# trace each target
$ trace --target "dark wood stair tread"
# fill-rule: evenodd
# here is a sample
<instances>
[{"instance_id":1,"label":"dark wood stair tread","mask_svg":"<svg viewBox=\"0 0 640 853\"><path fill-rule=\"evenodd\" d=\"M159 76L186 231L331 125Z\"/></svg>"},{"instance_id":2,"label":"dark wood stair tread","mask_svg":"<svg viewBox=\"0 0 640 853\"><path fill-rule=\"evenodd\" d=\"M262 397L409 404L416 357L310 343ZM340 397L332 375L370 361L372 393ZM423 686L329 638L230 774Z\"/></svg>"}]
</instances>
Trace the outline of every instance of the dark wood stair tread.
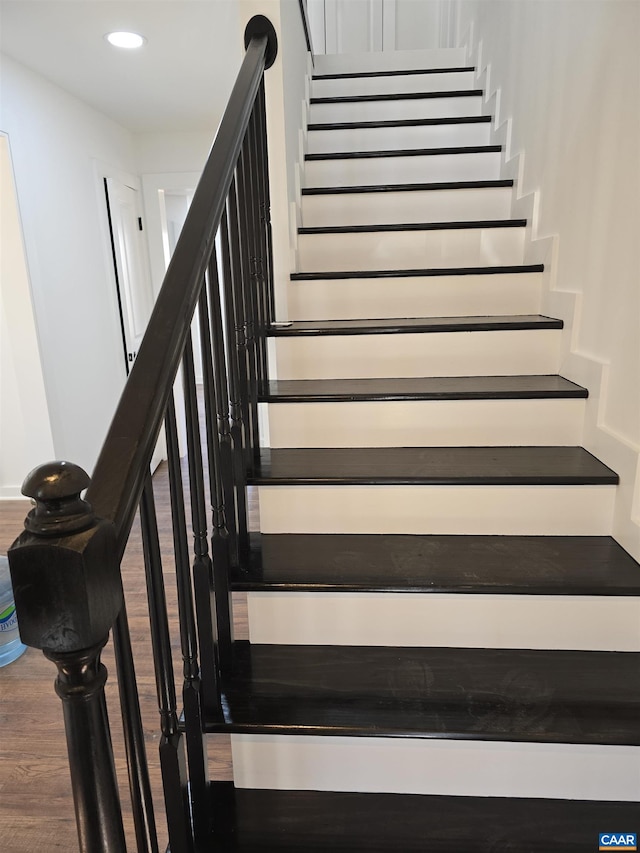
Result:
<instances>
[{"instance_id":1,"label":"dark wood stair tread","mask_svg":"<svg viewBox=\"0 0 640 853\"><path fill-rule=\"evenodd\" d=\"M354 186L322 187L301 188L301 195L321 195L398 192L459 190L470 189L490 189L511 188L514 184L513 179L501 179L499 180L457 181L399 184L362 185Z\"/></svg>"},{"instance_id":2,"label":"dark wood stair tread","mask_svg":"<svg viewBox=\"0 0 640 853\"><path fill-rule=\"evenodd\" d=\"M348 72L338 73L316 74L312 75L312 80L354 79L364 78L387 77L410 76L430 74L445 74L474 72L475 66L464 66L462 67L451 67L420 69L394 70L359 72Z\"/></svg>"},{"instance_id":3,"label":"dark wood stair tread","mask_svg":"<svg viewBox=\"0 0 640 853\"><path fill-rule=\"evenodd\" d=\"M322 161L364 159L373 159L403 157L450 155L496 153L502 150L502 145L482 145L468 146L456 146L421 148L344 152L334 152L306 154L305 161Z\"/></svg>"},{"instance_id":4,"label":"dark wood stair tread","mask_svg":"<svg viewBox=\"0 0 640 853\"><path fill-rule=\"evenodd\" d=\"M450 377L394 378L286 380L273 380L269 382L267 391L259 397L261 402L278 403L298 403L319 402L433 400L584 398L588 397L588 390L558 375L524 375L520 376L472 376Z\"/></svg>"},{"instance_id":5,"label":"dark wood stair tread","mask_svg":"<svg viewBox=\"0 0 640 853\"><path fill-rule=\"evenodd\" d=\"M380 334L499 331L512 330L563 329L563 321L540 315L496 315L490 316L408 318L392 319L368 319L305 321L294 321L287 325L268 327L267 335L281 337Z\"/></svg>"},{"instance_id":6,"label":"dark wood stair tread","mask_svg":"<svg viewBox=\"0 0 640 853\"><path fill-rule=\"evenodd\" d=\"M489 115L482 115L478 116L461 116L403 119L395 119L360 121L310 123L307 127L307 131L319 131L361 129L374 129L396 127L435 126L449 124L481 124L490 123L493 118Z\"/></svg>"},{"instance_id":7,"label":"dark wood stair tread","mask_svg":"<svg viewBox=\"0 0 640 853\"><path fill-rule=\"evenodd\" d=\"M300 227L297 232L302 235L343 234L413 231L460 230L506 228L525 228L527 223L527 219L503 219L499 220L462 220L420 223L408 223L365 225L328 226Z\"/></svg>"},{"instance_id":8,"label":"dark wood stair tread","mask_svg":"<svg viewBox=\"0 0 640 853\"><path fill-rule=\"evenodd\" d=\"M542 851L574 853L596 850L600 833L609 829L634 829L637 824L638 803L620 802L374 793L241 789L228 782L216 782L211 784L211 807L215 849L219 853L377 853L538 853Z\"/></svg>"},{"instance_id":9,"label":"dark wood stair tread","mask_svg":"<svg viewBox=\"0 0 640 853\"><path fill-rule=\"evenodd\" d=\"M235 645L235 673L222 681L224 721L207 721L206 731L214 732L407 737L557 743L640 744L637 707L640 700L640 654L628 652L597 652L509 649L262 645L239 641Z\"/></svg>"},{"instance_id":10,"label":"dark wood stair tread","mask_svg":"<svg viewBox=\"0 0 640 853\"><path fill-rule=\"evenodd\" d=\"M320 271L292 273L289 278L293 281L333 280L383 278L424 277L507 274L526 274L543 272L544 264L524 264L520 265L486 266L476 267L459 267L437 268L368 270L364 271Z\"/></svg>"},{"instance_id":11,"label":"dark wood stair tread","mask_svg":"<svg viewBox=\"0 0 640 853\"><path fill-rule=\"evenodd\" d=\"M400 535L394 534L252 534L250 571L236 571L233 577L233 589L247 591L384 592L551 595L607 595L640 596L640 566L612 537L597 536Z\"/></svg>"},{"instance_id":12,"label":"dark wood stair tread","mask_svg":"<svg viewBox=\"0 0 640 853\"><path fill-rule=\"evenodd\" d=\"M482 89L464 89L460 90L453 90L426 92L413 92L382 94L344 95L321 97L310 97L310 104L332 104L389 101L436 99L473 97L480 97L484 94Z\"/></svg>"},{"instance_id":13,"label":"dark wood stair tread","mask_svg":"<svg viewBox=\"0 0 640 853\"><path fill-rule=\"evenodd\" d=\"M247 481L254 485L377 485L394 484L415 485L602 485L619 483L617 474L581 447L553 447L498 447L320 448L304 449L298 448L262 449L257 470Z\"/></svg>"}]
</instances>

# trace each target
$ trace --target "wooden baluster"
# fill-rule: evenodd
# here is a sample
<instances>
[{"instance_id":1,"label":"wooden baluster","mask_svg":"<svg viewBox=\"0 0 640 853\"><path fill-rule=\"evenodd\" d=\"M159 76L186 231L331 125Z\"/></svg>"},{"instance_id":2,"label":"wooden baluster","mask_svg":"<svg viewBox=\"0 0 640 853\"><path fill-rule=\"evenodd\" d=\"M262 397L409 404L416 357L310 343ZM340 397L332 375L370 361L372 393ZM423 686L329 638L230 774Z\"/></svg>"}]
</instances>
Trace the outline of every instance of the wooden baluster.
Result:
<instances>
[{"instance_id":1,"label":"wooden baluster","mask_svg":"<svg viewBox=\"0 0 640 853\"><path fill-rule=\"evenodd\" d=\"M112 635L113 639L118 681L118 686L131 797L137 848L138 853L159 853L154 810L140 707L138 690L125 602L123 601L121 610L114 624Z\"/></svg>"},{"instance_id":2,"label":"wooden baluster","mask_svg":"<svg viewBox=\"0 0 640 853\"><path fill-rule=\"evenodd\" d=\"M240 283L240 290L244 305L247 370L247 402L251 428L250 439L251 465L259 456L258 393L258 363L256 338L257 318L255 287L257 278L256 267L256 244L252 212L253 200L252 195L249 148L249 138L246 134L239 160L237 172L238 184L238 203L239 247L242 260L242 275Z\"/></svg>"},{"instance_id":3,"label":"wooden baluster","mask_svg":"<svg viewBox=\"0 0 640 853\"><path fill-rule=\"evenodd\" d=\"M193 825L196 840L206 839L210 829L209 779L200 692L200 673L197 656L197 643L189 557L182 476L174 402L172 395L169 400L165 422L167 444L169 479L181 646L183 662L183 699ZM199 502L203 493L202 482L202 464L199 435L191 337L189 333L183 359L183 370L187 425L187 436L192 504L194 508L194 531L199 531L201 518ZM202 550L207 557L206 547L206 519L204 525L204 536L196 535L197 559L202 559ZM200 496L196 493L200 485Z\"/></svg>"},{"instance_id":4,"label":"wooden baluster","mask_svg":"<svg viewBox=\"0 0 640 853\"><path fill-rule=\"evenodd\" d=\"M237 564L237 555L238 527L234 486L233 461L233 451L229 405L229 384L231 380L231 365L227 366L221 299L221 293L215 244L207 269L208 292L201 294L199 309L201 329L201 346L203 350L203 364L213 356L212 375L212 382L204 379L205 402L209 401L206 412L217 419L217 427L220 461L216 469L220 475L226 528L229 539L230 559ZM213 421L207 434L213 435ZM203 330L208 329L208 343Z\"/></svg>"},{"instance_id":5,"label":"wooden baluster","mask_svg":"<svg viewBox=\"0 0 640 853\"><path fill-rule=\"evenodd\" d=\"M265 289L265 274L266 252L265 233L262 222L261 207L261 185L259 155L258 127L259 123L257 105L254 105L248 129L251 187L252 203L251 207L252 225L254 240L254 295L256 310L256 335L258 383L258 392L263 394L266 390L267 376L267 350L266 339L267 309Z\"/></svg>"},{"instance_id":6,"label":"wooden baluster","mask_svg":"<svg viewBox=\"0 0 640 853\"><path fill-rule=\"evenodd\" d=\"M261 181L261 216L265 239L264 280L264 296L267 312L267 323L271 324L275 318L275 301L273 283L273 249L270 210L270 197L268 164L266 115L264 81L264 77L260 84L256 101L258 125L259 166Z\"/></svg>"},{"instance_id":7,"label":"wooden baluster","mask_svg":"<svg viewBox=\"0 0 640 853\"><path fill-rule=\"evenodd\" d=\"M243 452L246 471L250 470L253 465L252 443L253 435L253 414L250 404L250 375L247 336L247 319L245 311L244 280L248 275L241 245L242 239L236 180L234 177L229 190L227 211L229 243L231 263L231 279L235 324L234 328L237 357L239 385L239 398L244 426Z\"/></svg>"},{"instance_id":8,"label":"wooden baluster","mask_svg":"<svg viewBox=\"0 0 640 853\"><path fill-rule=\"evenodd\" d=\"M230 543L226 525L225 490L223 479L222 449L219 431L216 427L217 397L217 384L214 378L214 367L212 357L211 338L206 290L202 291L199 310L204 389L206 430L209 468L209 482L213 521L212 542L213 568L213 588L217 634L217 652L221 675L227 675L231 672L234 642L230 577ZM227 468L226 476L231 476L231 469ZM223 716L220 708L219 717Z\"/></svg>"},{"instance_id":9,"label":"wooden baluster","mask_svg":"<svg viewBox=\"0 0 640 853\"><path fill-rule=\"evenodd\" d=\"M151 636L161 728L161 737L159 749L169 841L171 853L193 853L194 846L189 797L189 784L183 736L179 729L171 644L161 556L152 483L148 473L140 502L140 514L148 598Z\"/></svg>"},{"instance_id":10,"label":"wooden baluster","mask_svg":"<svg viewBox=\"0 0 640 853\"><path fill-rule=\"evenodd\" d=\"M203 710L208 719L222 720L222 714L218 646L218 632L215 605L212 559L209 555L205 496L204 471L200 439L199 418L192 356L187 365L185 357L184 370L185 409L187 421L187 430L192 522L194 537L194 560L192 570L197 630L200 653L201 681L200 686ZM200 302L207 291L203 288ZM215 537L215 517L212 536ZM203 379L206 386L206 370ZM212 467L209 461L210 477ZM202 320L200 328L202 338Z\"/></svg>"},{"instance_id":11,"label":"wooden baluster","mask_svg":"<svg viewBox=\"0 0 640 853\"><path fill-rule=\"evenodd\" d=\"M244 444L245 436L238 352L238 348L235 344L238 326L235 313L228 220L227 211L222 216L220 232L222 256L224 304L224 313L226 324L227 362L229 366L229 395L236 507L238 530L238 542L237 563L242 567L248 566L249 552L246 500L246 473Z\"/></svg>"}]
</instances>

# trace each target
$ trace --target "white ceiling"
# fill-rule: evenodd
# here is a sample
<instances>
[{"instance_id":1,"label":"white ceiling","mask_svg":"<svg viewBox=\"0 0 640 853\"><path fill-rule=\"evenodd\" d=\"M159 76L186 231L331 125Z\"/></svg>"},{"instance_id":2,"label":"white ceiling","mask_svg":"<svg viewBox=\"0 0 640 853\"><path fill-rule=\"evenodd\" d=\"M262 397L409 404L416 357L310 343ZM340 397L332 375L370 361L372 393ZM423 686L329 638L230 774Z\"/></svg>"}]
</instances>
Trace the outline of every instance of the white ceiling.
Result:
<instances>
[{"instance_id":1,"label":"white ceiling","mask_svg":"<svg viewBox=\"0 0 640 853\"><path fill-rule=\"evenodd\" d=\"M4 53L34 70L134 132L177 130L209 130L216 127L229 95L243 55L238 0L136 0L130 3L119 0L0 0L0 47ZM102 37L113 30L133 30L145 36L148 43L138 52L112 48Z\"/></svg>"}]
</instances>

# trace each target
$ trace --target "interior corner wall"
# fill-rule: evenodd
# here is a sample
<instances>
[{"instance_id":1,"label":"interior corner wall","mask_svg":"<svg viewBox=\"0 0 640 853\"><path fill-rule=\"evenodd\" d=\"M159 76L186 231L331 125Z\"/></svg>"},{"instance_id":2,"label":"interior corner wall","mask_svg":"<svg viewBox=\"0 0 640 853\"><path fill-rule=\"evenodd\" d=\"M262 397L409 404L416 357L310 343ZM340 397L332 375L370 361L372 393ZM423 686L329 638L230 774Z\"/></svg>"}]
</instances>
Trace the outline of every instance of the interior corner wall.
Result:
<instances>
[{"instance_id":1,"label":"interior corner wall","mask_svg":"<svg viewBox=\"0 0 640 853\"><path fill-rule=\"evenodd\" d=\"M626 494L624 516L617 519L618 530L634 516L636 534L627 541L640 557L640 486L636 477L640 440L640 110L640 4L623 0L552 0L457 0L458 33L463 42L471 33L473 61L480 51L483 66L490 65L489 89L499 91L497 125L511 119L508 158L524 154L517 197L538 192L534 238L557 235L553 288L578 294L566 304L578 310L563 318L572 329L571 347L562 370L567 375L586 362L603 366L601 388L590 387L585 445L602 456L615 443L628 451L621 475L621 494ZM543 303L543 311L551 304L548 298Z\"/></svg>"},{"instance_id":2,"label":"interior corner wall","mask_svg":"<svg viewBox=\"0 0 640 853\"><path fill-rule=\"evenodd\" d=\"M28 274L25 257L20 218L15 191L9 141L7 137L0 133L0 486L0 499L21 497L21 485L27 473L37 465L53 457L53 445Z\"/></svg>"},{"instance_id":3,"label":"interior corner wall","mask_svg":"<svg viewBox=\"0 0 640 853\"><path fill-rule=\"evenodd\" d=\"M0 129L8 134L11 143L16 189L22 224L55 456L75 462L91 472L125 380L115 288L110 263L106 211L97 162L108 164L119 171L135 171L131 133L29 69L3 55L0 106Z\"/></svg>"}]
</instances>

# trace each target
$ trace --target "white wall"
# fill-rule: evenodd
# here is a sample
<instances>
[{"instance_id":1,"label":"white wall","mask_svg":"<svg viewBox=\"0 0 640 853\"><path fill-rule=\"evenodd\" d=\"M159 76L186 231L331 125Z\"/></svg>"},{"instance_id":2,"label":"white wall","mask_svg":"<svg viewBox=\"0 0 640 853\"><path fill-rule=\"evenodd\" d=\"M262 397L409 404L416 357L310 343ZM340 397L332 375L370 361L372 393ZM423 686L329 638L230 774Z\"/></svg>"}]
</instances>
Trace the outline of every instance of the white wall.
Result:
<instances>
[{"instance_id":1,"label":"white wall","mask_svg":"<svg viewBox=\"0 0 640 853\"><path fill-rule=\"evenodd\" d=\"M29 279L24 251L20 217L16 199L8 138L0 134L0 498L18 496L24 476L36 465L53 457L53 444L31 296Z\"/></svg>"},{"instance_id":2,"label":"white wall","mask_svg":"<svg viewBox=\"0 0 640 853\"><path fill-rule=\"evenodd\" d=\"M353 53L388 50L432 49L443 46L441 34L442 23L441 16L449 9L446 0L308 0L308 6L314 53Z\"/></svg>"},{"instance_id":3,"label":"white wall","mask_svg":"<svg viewBox=\"0 0 640 853\"><path fill-rule=\"evenodd\" d=\"M440 42L440 19L442 3L438 0L422 0L418 3L413 0L395 0L395 50L424 49L431 49L443 46Z\"/></svg>"},{"instance_id":4,"label":"white wall","mask_svg":"<svg viewBox=\"0 0 640 853\"><path fill-rule=\"evenodd\" d=\"M104 169L129 172L134 170L132 134L35 73L8 58L2 56L2 94L0 106L0 129L8 134L11 143L18 200L21 214L55 453L56 457L69 459L91 471L124 382L124 367L114 285L110 266L106 210L100 179Z\"/></svg>"},{"instance_id":5,"label":"white wall","mask_svg":"<svg viewBox=\"0 0 640 853\"><path fill-rule=\"evenodd\" d=\"M590 387L584 445L617 470L621 477L615 524L616 536L636 557L640 557L640 487L636 479L640 449L640 272L639 253L640 213L640 4L623 0L599 0L539 2L535 0L464 0L455 3L460 38L469 44L471 60L479 59L478 68L487 83L488 109L497 111L497 136L507 143L505 171L518 179L516 214L529 213L533 239L529 259L546 259L548 290L542 310L562 316L569 329L563 373Z\"/></svg>"},{"instance_id":6,"label":"white wall","mask_svg":"<svg viewBox=\"0 0 640 853\"><path fill-rule=\"evenodd\" d=\"M223 114L214 113L211 117L211 129L204 131L187 131L136 133L133 138L136 166L139 174L162 173L182 173L201 172L208 156L216 130ZM242 59L238 55L238 70Z\"/></svg>"}]
</instances>

